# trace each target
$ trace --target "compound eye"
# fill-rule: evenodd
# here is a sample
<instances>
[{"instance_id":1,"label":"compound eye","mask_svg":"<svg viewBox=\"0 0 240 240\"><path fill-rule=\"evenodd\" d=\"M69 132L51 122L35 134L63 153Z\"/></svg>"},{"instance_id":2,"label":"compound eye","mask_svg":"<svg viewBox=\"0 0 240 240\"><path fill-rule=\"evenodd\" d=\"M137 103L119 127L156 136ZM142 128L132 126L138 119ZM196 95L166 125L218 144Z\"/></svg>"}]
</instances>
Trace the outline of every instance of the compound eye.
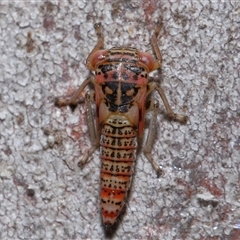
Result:
<instances>
[{"instance_id":1,"label":"compound eye","mask_svg":"<svg viewBox=\"0 0 240 240\"><path fill-rule=\"evenodd\" d=\"M107 52L107 50L99 50L97 51L89 56L86 62L87 67L91 70L95 70L96 69L96 65L100 62L105 59Z\"/></svg>"},{"instance_id":2,"label":"compound eye","mask_svg":"<svg viewBox=\"0 0 240 240\"><path fill-rule=\"evenodd\" d=\"M148 53L144 52L139 52L139 61L147 67L149 71L150 72L154 70L155 70L160 67L159 62L153 58L153 56Z\"/></svg>"}]
</instances>

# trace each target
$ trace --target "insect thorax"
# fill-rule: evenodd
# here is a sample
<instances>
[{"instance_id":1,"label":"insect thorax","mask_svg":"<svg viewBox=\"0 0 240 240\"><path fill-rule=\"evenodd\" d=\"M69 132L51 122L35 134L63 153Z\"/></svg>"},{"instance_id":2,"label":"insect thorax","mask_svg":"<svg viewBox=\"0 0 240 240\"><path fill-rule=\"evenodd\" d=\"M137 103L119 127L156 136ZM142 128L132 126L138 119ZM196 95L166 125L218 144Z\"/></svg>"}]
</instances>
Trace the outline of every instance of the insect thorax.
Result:
<instances>
[{"instance_id":1,"label":"insect thorax","mask_svg":"<svg viewBox=\"0 0 240 240\"><path fill-rule=\"evenodd\" d=\"M139 98L138 96L143 88L146 88L147 80L148 76L148 72L144 65L139 62L137 49L131 48L112 48L107 52L105 59L98 64L95 71L96 77L96 84L99 84L106 103L108 106L110 111L114 112L118 110L121 112L127 112L131 104Z\"/></svg>"}]
</instances>

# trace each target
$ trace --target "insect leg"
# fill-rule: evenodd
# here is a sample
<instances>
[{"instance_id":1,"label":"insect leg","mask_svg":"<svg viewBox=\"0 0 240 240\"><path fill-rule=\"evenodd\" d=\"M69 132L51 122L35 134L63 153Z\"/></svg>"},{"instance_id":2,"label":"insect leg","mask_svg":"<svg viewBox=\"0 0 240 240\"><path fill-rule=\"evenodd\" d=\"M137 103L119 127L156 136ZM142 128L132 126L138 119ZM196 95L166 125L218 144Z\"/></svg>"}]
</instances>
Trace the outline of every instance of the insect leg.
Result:
<instances>
[{"instance_id":1,"label":"insect leg","mask_svg":"<svg viewBox=\"0 0 240 240\"><path fill-rule=\"evenodd\" d=\"M185 123L187 120L187 116L186 116L179 114L174 113L169 104L164 92L161 87L158 83L153 83L153 82L149 85L152 85L152 89L156 89L161 97L166 109L167 113L169 117L182 123ZM159 67L161 66L162 61L162 57L161 52L157 43L157 38L159 34L162 27L162 20L160 19L157 24L157 26L154 33L151 38L151 44L155 53Z\"/></svg>"},{"instance_id":2,"label":"insect leg","mask_svg":"<svg viewBox=\"0 0 240 240\"><path fill-rule=\"evenodd\" d=\"M94 27L98 38L98 41L96 45L91 52L88 57L86 61L86 64L88 68L91 64L90 62L94 53L99 50L102 49L103 49L104 43L104 36L103 38L101 23L96 23L95 25L94 23Z\"/></svg>"},{"instance_id":3,"label":"insect leg","mask_svg":"<svg viewBox=\"0 0 240 240\"><path fill-rule=\"evenodd\" d=\"M94 97L94 91L91 91L89 94L88 91L85 95L85 102L87 110L86 113L87 117L87 121L90 138L92 146L91 147L86 154L84 154L83 158L79 161L78 166L81 167L86 163L89 158L93 153L99 145L99 136L98 138L96 127L95 120L93 112L92 105Z\"/></svg>"},{"instance_id":4,"label":"insect leg","mask_svg":"<svg viewBox=\"0 0 240 240\"><path fill-rule=\"evenodd\" d=\"M56 98L55 101L55 105L59 107L68 106L76 106L78 104L83 102L83 99L80 97L83 90L90 82L94 79L93 76L91 76L84 80L84 81L77 91L70 97L64 97Z\"/></svg>"},{"instance_id":5,"label":"insect leg","mask_svg":"<svg viewBox=\"0 0 240 240\"><path fill-rule=\"evenodd\" d=\"M155 54L157 58L157 61L160 68L162 61L162 57L161 52L157 43L157 38L159 34L162 27L162 22L160 19L157 24L157 26L154 33L153 34L151 38L151 44Z\"/></svg>"},{"instance_id":6,"label":"insect leg","mask_svg":"<svg viewBox=\"0 0 240 240\"><path fill-rule=\"evenodd\" d=\"M162 173L162 171L155 161L153 160L151 152L154 138L155 137L156 129L156 122L159 106L159 104L156 100L153 104L153 115L150 122L148 135L147 138L144 149L143 150L144 154L148 160L152 165L157 174L158 178Z\"/></svg>"},{"instance_id":7,"label":"insect leg","mask_svg":"<svg viewBox=\"0 0 240 240\"><path fill-rule=\"evenodd\" d=\"M185 123L187 121L188 117L184 115L175 113L173 111L169 104L165 94L163 90L159 84L157 83L155 83L155 88L159 94L162 99L163 102L166 109L167 113L170 118L180 122L181 123Z\"/></svg>"}]
</instances>

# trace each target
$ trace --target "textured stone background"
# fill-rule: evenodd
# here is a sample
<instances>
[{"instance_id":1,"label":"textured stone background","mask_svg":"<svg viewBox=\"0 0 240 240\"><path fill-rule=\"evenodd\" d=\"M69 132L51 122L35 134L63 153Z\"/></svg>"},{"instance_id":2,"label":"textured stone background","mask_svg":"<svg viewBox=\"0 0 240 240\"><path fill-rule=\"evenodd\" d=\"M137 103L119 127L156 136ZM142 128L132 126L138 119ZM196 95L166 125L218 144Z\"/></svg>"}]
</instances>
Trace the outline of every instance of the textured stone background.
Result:
<instances>
[{"instance_id":1,"label":"textured stone background","mask_svg":"<svg viewBox=\"0 0 240 240\"><path fill-rule=\"evenodd\" d=\"M101 21L104 31L106 48L118 45L129 45L153 53L148 39L155 27L159 17L163 17L164 27L158 40L163 56L161 82L170 103L175 111L189 115L189 121L186 125L170 122L164 117L165 108L161 109L159 116L159 130L153 150L154 159L161 165L165 173L161 178L157 178L151 166L141 154L138 158L135 175L125 214L120 222L114 239L240 239L240 99L240 1L176 1L142 0L96 1L92 0L70 1L1 1L0 6L0 160L0 239L95 239L104 238L103 230L100 223L99 202L99 171L100 163L97 150L91 160L82 170L77 167L77 162L90 146L86 124L84 104L73 112L69 108L59 109L53 106L54 97L71 93L89 74L84 64L86 58L96 42L96 37L93 27L93 23Z\"/></svg>"}]
</instances>

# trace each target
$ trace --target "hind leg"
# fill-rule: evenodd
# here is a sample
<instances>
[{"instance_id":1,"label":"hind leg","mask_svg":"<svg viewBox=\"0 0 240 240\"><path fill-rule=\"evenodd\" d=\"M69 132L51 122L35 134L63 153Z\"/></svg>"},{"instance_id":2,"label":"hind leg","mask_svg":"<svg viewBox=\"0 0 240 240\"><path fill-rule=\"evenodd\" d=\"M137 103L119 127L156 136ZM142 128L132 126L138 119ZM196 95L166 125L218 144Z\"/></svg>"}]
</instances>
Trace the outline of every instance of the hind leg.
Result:
<instances>
[{"instance_id":1,"label":"hind leg","mask_svg":"<svg viewBox=\"0 0 240 240\"><path fill-rule=\"evenodd\" d=\"M152 165L157 174L158 178L162 173L162 171L156 162L154 161L151 153L154 139L155 137L157 127L156 124L157 116L159 107L159 103L156 101L153 103L152 101L151 103L153 110L153 115L150 122L149 126L149 130L146 142L143 150L144 154L148 160Z\"/></svg>"},{"instance_id":2,"label":"hind leg","mask_svg":"<svg viewBox=\"0 0 240 240\"><path fill-rule=\"evenodd\" d=\"M86 114L87 116L87 121L88 127L91 143L92 146L91 147L88 151L89 152L85 153L81 160L79 161L78 166L81 167L84 165L94 152L99 146L99 137L97 133L96 123L95 118L93 112L92 106L93 100L94 91L92 91L89 95L88 91L85 96L85 102L87 110Z\"/></svg>"}]
</instances>

